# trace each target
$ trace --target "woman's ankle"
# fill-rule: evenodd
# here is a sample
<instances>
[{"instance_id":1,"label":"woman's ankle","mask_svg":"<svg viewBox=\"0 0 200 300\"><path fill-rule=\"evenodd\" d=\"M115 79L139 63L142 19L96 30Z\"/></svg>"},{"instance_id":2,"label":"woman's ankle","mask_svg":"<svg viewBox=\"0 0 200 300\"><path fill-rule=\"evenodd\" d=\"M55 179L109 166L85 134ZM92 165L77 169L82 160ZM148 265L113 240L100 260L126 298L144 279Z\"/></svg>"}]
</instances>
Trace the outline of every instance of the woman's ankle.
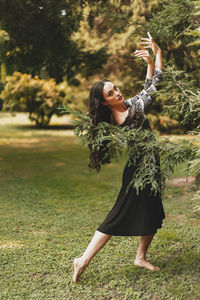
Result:
<instances>
[{"instance_id":1,"label":"woman's ankle","mask_svg":"<svg viewBox=\"0 0 200 300\"><path fill-rule=\"evenodd\" d=\"M88 265L90 261L91 260L87 258L89 257L84 257L84 255L79 258L80 260L80 262L81 266L85 266L84 267Z\"/></svg>"},{"instance_id":2,"label":"woman's ankle","mask_svg":"<svg viewBox=\"0 0 200 300\"><path fill-rule=\"evenodd\" d=\"M146 260L146 256L142 255L136 255L135 260L136 261L145 261Z\"/></svg>"}]
</instances>

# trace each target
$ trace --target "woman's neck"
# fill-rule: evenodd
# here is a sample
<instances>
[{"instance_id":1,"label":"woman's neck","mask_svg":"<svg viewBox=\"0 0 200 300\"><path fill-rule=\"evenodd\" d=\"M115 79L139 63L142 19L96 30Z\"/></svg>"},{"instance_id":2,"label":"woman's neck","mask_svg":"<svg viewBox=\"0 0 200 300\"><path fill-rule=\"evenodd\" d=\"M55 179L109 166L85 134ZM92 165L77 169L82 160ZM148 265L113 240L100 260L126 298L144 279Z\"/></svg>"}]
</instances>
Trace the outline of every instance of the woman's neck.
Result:
<instances>
[{"instance_id":1,"label":"woman's neck","mask_svg":"<svg viewBox=\"0 0 200 300\"><path fill-rule=\"evenodd\" d=\"M111 113L113 121L117 124L120 125L124 122L128 114L128 111L126 106L124 105L126 104L122 104L122 105L114 107L111 108Z\"/></svg>"},{"instance_id":2,"label":"woman's neck","mask_svg":"<svg viewBox=\"0 0 200 300\"><path fill-rule=\"evenodd\" d=\"M121 113L125 112L127 109L127 108L123 102L122 104L108 107L110 108L112 114L115 113L119 113L117 112Z\"/></svg>"}]
</instances>

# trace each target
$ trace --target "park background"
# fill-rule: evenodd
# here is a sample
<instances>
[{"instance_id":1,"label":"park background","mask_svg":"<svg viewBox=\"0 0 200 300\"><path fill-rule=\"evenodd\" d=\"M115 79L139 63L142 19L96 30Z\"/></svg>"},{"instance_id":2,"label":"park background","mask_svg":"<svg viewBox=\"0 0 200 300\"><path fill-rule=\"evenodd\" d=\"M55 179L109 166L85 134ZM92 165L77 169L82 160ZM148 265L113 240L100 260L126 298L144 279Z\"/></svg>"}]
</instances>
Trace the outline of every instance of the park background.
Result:
<instances>
[{"instance_id":1,"label":"park background","mask_svg":"<svg viewBox=\"0 0 200 300\"><path fill-rule=\"evenodd\" d=\"M0 244L1 262L1 299L200 299L199 280L199 201L200 195L198 187L200 168L199 132L200 122L200 94L199 90L200 68L199 51L200 39L200 1L176 0L172 2L163 0L69 1L60 0L38 1L4 1L0 0L0 60L1 64L0 127L0 171L1 239ZM162 271L153 273L133 266L133 262L138 243L138 238L113 237L95 258L84 274L79 285L74 285L71 278L73 257L80 255L87 245L94 231L112 206L120 188L122 171L126 160L126 155L106 166L97 174L88 170L88 149L77 143L71 123L73 116L68 114L61 115L58 106L66 101L74 109L87 111L88 97L90 86L100 78L108 78L118 85L126 98L133 96L143 88L146 69L146 64L134 58L133 52L137 49L141 37L147 37L148 30L163 51L164 65L164 80L158 95L147 115L153 128L162 136L167 135L171 141L178 143L182 138L195 145L194 158L176 166L172 181L167 181L164 203L167 218L151 246L148 257L151 262L161 267Z\"/></svg>"}]
</instances>

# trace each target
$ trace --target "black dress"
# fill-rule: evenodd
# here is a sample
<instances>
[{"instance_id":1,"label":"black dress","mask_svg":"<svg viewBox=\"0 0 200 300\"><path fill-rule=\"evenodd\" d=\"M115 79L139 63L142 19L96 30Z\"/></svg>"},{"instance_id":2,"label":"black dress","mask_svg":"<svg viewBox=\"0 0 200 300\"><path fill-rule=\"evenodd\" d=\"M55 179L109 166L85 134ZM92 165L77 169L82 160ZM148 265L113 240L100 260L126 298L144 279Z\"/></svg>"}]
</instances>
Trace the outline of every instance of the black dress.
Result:
<instances>
[{"instance_id":1,"label":"black dress","mask_svg":"<svg viewBox=\"0 0 200 300\"><path fill-rule=\"evenodd\" d=\"M135 168L128 160L124 169L122 180L122 186L116 201L113 207L101 225L96 229L99 231L106 234L118 236L137 236L152 235L156 233L158 228L161 228L163 220L165 216L160 193L155 194L151 192L151 187L149 184L137 194L135 188L130 187L127 192L127 188L133 176ZM144 114L145 108L153 102L152 92L156 91L156 85L162 80L162 71L156 68L152 80L146 79L144 89L134 97L129 99L124 102L128 109L128 115L124 122L121 126L126 126L131 129L135 128L142 129L151 129L149 122ZM159 165L159 158L158 163Z\"/></svg>"}]
</instances>

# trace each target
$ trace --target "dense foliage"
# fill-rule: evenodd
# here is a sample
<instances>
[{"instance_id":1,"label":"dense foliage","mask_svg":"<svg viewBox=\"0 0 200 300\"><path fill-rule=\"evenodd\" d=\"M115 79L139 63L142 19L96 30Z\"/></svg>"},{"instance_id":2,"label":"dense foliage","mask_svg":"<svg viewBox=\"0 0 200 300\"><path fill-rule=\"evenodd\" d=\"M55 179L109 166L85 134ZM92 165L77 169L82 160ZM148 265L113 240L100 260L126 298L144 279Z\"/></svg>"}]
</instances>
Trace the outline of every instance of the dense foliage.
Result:
<instances>
[{"instance_id":1,"label":"dense foliage","mask_svg":"<svg viewBox=\"0 0 200 300\"><path fill-rule=\"evenodd\" d=\"M65 94L67 101L71 103L72 107L79 109L87 105L88 91L91 84L97 79L105 77L115 82L121 89L125 97L131 97L142 87L138 80L144 81L146 67L137 60L133 60L132 52L137 48L140 36L146 36L146 32L150 31L155 40L162 48L164 60L164 80L159 99L151 107L150 118L155 127L162 131L173 130L178 128L178 132L192 130L198 133L199 127L199 85L200 81L199 40L200 36L199 21L200 1L180 0L174 0L173 3L166 0L134 1L129 0L103 1L79 0L73 1L55 0L35 2L31 1L7 1L3 0L0 4L0 24L1 28L0 35L1 48L0 52L1 64L1 78L5 77L5 62L9 72L16 69L20 71L47 76L52 76L58 81L62 80L63 76L68 80L65 85ZM12 92L14 97L5 98L11 110L25 108L30 99L32 99L28 109L32 119L36 120L35 111L31 108L36 106L40 120L37 124L48 123L56 106L50 107L47 103L54 102L55 98L54 93L50 96L46 91L43 96L32 97L26 93L26 100L23 93L19 98L15 88ZM196 150L195 160L191 162L191 166L200 174L200 157L199 150ZM45 114L50 116L44 117Z\"/></svg>"},{"instance_id":2,"label":"dense foliage","mask_svg":"<svg viewBox=\"0 0 200 300\"><path fill-rule=\"evenodd\" d=\"M27 1L19 0L15 1L11 0L2 0L0 3L0 27L8 33L9 39L4 43L3 52L3 57L11 74L15 70L25 73L29 73L35 75L45 74L56 79L56 81L61 81L65 75L67 80L73 82L75 75L80 72L84 72L86 76L93 74L98 71L106 60L107 56L104 48L100 47L94 51L85 51L84 46L76 43L72 38L73 34L78 31L80 22L83 17L83 8L104 1L68 0L56 0Z\"/></svg>"},{"instance_id":3,"label":"dense foliage","mask_svg":"<svg viewBox=\"0 0 200 300\"><path fill-rule=\"evenodd\" d=\"M165 105L164 109L166 113L167 112L169 116L179 121L179 123L183 125L187 130L200 129L200 90L197 89L196 85L189 74L181 70L177 70L175 66L167 66L164 73L164 77L165 79L162 84L162 89L158 92L162 98L162 95L172 95L165 101Z\"/></svg>"},{"instance_id":4,"label":"dense foliage","mask_svg":"<svg viewBox=\"0 0 200 300\"><path fill-rule=\"evenodd\" d=\"M80 142L85 145L90 145L93 150L98 150L105 140L109 142L106 145L106 156L110 158L117 158L125 150L128 154L130 159L129 162L135 165L136 170L130 184L134 186L138 192L148 184L151 184L152 191L162 193L164 189L165 178L170 178L174 170L174 167L179 163L190 160L195 158L196 152L196 148L193 144L183 140L179 143L171 143L168 139L157 136L155 132L147 130L141 130L131 129L127 130L127 126L122 127L118 126L115 126L105 122L101 122L96 126L92 124L92 119L86 113L73 110L69 105L65 104L59 109L63 112L73 113L76 118L73 122L75 126L74 132ZM160 164L161 172L158 164L156 164L157 154L159 154L161 160Z\"/></svg>"},{"instance_id":5,"label":"dense foliage","mask_svg":"<svg viewBox=\"0 0 200 300\"><path fill-rule=\"evenodd\" d=\"M183 69L178 70L178 64L166 68L165 74L165 78L162 89L160 90L160 94L166 95L167 99L165 102L165 107L168 113L168 115L176 119L188 130L193 131L192 133L196 135L196 141L198 148L196 149L195 158L190 161L189 169L196 174L196 180L198 184L200 181L200 148L199 150L200 142L200 89L199 80L200 76L199 67L200 62L199 57L200 53L199 49L200 39L200 1L192 1L194 2L185 1L186 6L193 6L192 10L190 10L191 19L190 26L181 32L179 28L175 30L179 35L183 39L190 37L192 41L184 40L187 51L184 56L182 55L188 63L188 67L184 73ZM200 191L197 191L197 197L200 197ZM181 1L177 0L178 5L182 5ZM181 9L179 13L183 13ZM180 20L179 16L176 20ZM167 27L163 27L166 31ZM173 34L173 30L171 30L171 34Z\"/></svg>"},{"instance_id":6,"label":"dense foliage","mask_svg":"<svg viewBox=\"0 0 200 300\"><path fill-rule=\"evenodd\" d=\"M125 1L124 6L129 16L127 19L127 29L123 32L112 31L112 28L118 24L118 20L111 26L105 15L97 14L95 8L93 9L92 26L89 26L86 20L81 21L81 27L75 36L75 40L81 42L85 42L86 49L96 49L99 45L106 46L107 50L110 55L108 60L104 67L98 75L86 81L80 78L81 85L79 86L80 96L74 102L77 106L80 101L86 103L85 89L90 87L92 83L100 78L108 78L117 84L120 88L125 98L133 97L141 89L145 78L146 66L133 57L134 50L138 48L138 43L141 37L145 37L147 31L150 31L155 40L161 48L163 52L164 66L164 71L167 64L171 65L177 71L183 71L190 76L187 87L192 84L196 91L199 89L199 75L200 63L198 53L198 46L197 39L194 40L199 34L198 28L199 24L198 10L195 5L199 2L184 0L175 0L173 3L165 0L145 2L147 1ZM185 122L179 122L184 118L180 116L176 118L163 113L163 109L169 102L178 97L177 94L182 92L177 88L172 92L169 87L150 109L148 116L154 128L162 132L170 132L183 133L192 128L193 124L190 125ZM85 15L89 17L90 13L86 11ZM179 82L183 79L179 73ZM122 1L114 1L119 4ZM184 94L180 100L184 98Z\"/></svg>"},{"instance_id":7,"label":"dense foliage","mask_svg":"<svg viewBox=\"0 0 200 300\"><path fill-rule=\"evenodd\" d=\"M52 77L59 81L66 78L67 95L68 101L73 103L73 106L79 109L87 106L88 96L88 90L92 83L100 78L108 78L116 83L121 89L125 97L131 97L141 89L140 79L144 82L146 66L132 57L133 52L138 47L138 43L141 36L146 36L146 32L150 31L156 41L162 47L165 67L168 62L179 70L190 73L190 78L194 83L196 90L199 86L199 70L200 64L198 56L198 40L193 38L199 34L198 27L199 22L198 11L195 6L200 1L178 0L171 2L164 0L151 0L147 2L143 0L131 1L132 0L100 1L79 0L73 1L56 0L38 2L16 1L9 0L0 2L0 27L5 30L0 30L0 40L1 44L0 59L6 65L8 74L15 70L38 76L42 78ZM177 130L180 117L175 120L161 113L167 101L175 95L168 90L160 100L153 104L149 112L149 117L154 128L164 132L183 132L188 130L188 124L182 122Z\"/></svg>"},{"instance_id":8,"label":"dense foliage","mask_svg":"<svg viewBox=\"0 0 200 300\"><path fill-rule=\"evenodd\" d=\"M53 114L58 114L57 106L63 103L65 95L65 85L61 84L56 84L55 80L51 79L48 80L40 79L36 76L32 78L32 76L28 74L23 74L19 72L14 72L13 76L7 76L5 87L1 94L1 98L3 99L3 109L11 111L28 111L30 120L35 121L37 126L41 127L48 124Z\"/></svg>"},{"instance_id":9,"label":"dense foliage","mask_svg":"<svg viewBox=\"0 0 200 300\"><path fill-rule=\"evenodd\" d=\"M165 80L162 89L159 91L160 95L165 94L170 94L171 92L171 96L165 103L165 111L173 118L179 120L179 123L183 125L191 133L196 136L196 142L199 148L196 149L195 157L191 162L190 160L189 169L196 174L196 181L200 183L200 91L196 87L195 83L191 79L188 73L175 69L175 67L168 67L165 72Z\"/></svg>"}]
</instances>

